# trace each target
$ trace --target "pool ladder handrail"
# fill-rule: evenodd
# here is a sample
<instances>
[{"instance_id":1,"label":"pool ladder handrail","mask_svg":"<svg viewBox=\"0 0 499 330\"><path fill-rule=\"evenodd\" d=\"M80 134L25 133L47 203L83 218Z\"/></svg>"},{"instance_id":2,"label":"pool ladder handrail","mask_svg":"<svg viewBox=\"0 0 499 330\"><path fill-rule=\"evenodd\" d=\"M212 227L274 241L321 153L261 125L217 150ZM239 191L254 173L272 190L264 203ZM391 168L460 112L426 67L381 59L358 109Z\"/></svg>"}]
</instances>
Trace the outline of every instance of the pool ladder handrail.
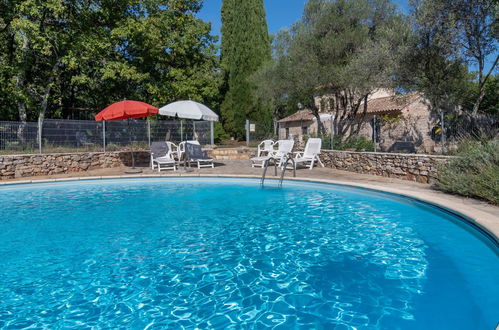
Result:
<instances>
[{"instance_id":1,"label":"pool ladder handrail","mask_svg":"<svg viewBox=\"0 0 499 330\"><path fill-rule=\"evenodd\" d=\"M277 166L276 159L273 157L268 157L264 162L262 167L263 167L262 175L261 179L260 184L263 188L264 184L264 183L268 166L269 166L271 160L275 161L274 162L274 169L275 173L274 176L277 176Z\"/></svg>"},{"instance_id":2,"label":"pool ladder handrail","mask_svg":"<svg viewBox=\"0 0 499 330\"><path fill-rule=\"evenodd\" d=\"M293 177L296 177L296 168L294 159L292 157L286 156L285 160L283 163L279 158L280 164L282 164L280 172L280 176L279 180L278 187L282 187L282 184L285 172L287 168L289 161L291 161L293 166L292 168L293 170ZM269 157L264 161L263 166L263 170L261 179L260 184L263 188L266 175L266 173L271 161L273 161L274 167L274 176L277 176L278 159L277 159L273 157Z\"/></svg>"},{"instance_id":3,"label":"pool ladder handrail","mask_svg":"<svg viewBox=\"0 0 499 330\"><path fill-rule=\"evenodd\" d=\"M296 177L296 166L295 161L292 157L286 156L286 159L282 167L281 168L281 172L279 184L279 187L282 187L283 178L289 162L290 161L292 162L293 176L294 177Z\"/></svg>"}]
</instances>

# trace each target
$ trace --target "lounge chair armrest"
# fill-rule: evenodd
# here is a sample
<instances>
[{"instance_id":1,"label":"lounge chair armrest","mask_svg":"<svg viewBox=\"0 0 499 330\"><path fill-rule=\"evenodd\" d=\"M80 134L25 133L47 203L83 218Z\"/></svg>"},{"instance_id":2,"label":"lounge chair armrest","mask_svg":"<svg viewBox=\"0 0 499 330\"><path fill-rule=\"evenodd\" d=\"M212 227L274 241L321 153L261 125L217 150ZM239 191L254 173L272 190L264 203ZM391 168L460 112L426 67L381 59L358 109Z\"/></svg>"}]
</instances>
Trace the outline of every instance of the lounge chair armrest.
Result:
<instances>
[{"instance_id":1,"label":"lounge chair armrest","mask_svg":"<svg viewBox=\"0 0 499 330\"><path fill-rule=\"evenodd\" d=\"M295 158L299 158L303 157L304 152L295 152Z\"/></svg>"}]
</instances>

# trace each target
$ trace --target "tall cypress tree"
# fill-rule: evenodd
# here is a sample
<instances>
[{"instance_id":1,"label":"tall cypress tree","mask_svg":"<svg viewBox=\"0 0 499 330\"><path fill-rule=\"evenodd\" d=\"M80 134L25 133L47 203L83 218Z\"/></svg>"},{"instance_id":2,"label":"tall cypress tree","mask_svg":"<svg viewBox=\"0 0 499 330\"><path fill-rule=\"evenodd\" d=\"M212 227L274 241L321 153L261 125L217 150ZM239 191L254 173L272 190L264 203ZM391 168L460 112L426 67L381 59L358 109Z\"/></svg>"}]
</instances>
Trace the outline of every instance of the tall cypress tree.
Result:
<instances>
[{"instance_id":1,"label":"tall cypress tree","mask_svg":"<svg viewBox=\"0 0 499 330\"><path fill-rule=\"evenodd\" d=\"M247 0L243 1L233 0L224 0L222 7L222 68L225 75L224 100L221 107L222 118L225 130L233 136L240 138L244 135L244 119L259 120L270 120L270 110L257 102L255 96L255 86L249 79L271 56L271 49L264 9L263 0Z\"/></svg>"}]
</instances>

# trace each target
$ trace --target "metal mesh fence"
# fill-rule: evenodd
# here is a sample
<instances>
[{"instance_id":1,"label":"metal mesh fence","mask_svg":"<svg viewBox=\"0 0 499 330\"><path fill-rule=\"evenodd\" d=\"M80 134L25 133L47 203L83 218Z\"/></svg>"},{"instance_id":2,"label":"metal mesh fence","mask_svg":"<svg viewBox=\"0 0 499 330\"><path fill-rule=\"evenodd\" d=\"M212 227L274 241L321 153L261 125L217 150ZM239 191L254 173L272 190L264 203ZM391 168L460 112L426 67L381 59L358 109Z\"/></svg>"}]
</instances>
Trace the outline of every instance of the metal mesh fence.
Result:
<instances>
[{"instance_id":1,"label":"metal mesh fence","mask_svg":"<svg viewBox=\"0 0 499 330\"><path fill-rule=\"evenodd\" d=\"M294 139L296 148L302 149L309 137L317 137L322 139L322 149L356 151L400 153L435 154L451 155L457 153L469 140L486 140L499 138L499 115L481 114L472 115L465 112L458 114L435 114L429 117L377 116L372 116L354 123L342 134L338 133L338 126L330 118L322 121L325 130L319 133L318 126L315 120L285 123L281 123L278 130L278 139Z\"/></svg>"},{"instance_id":2,"label":"metal mesh fence","mask_svg":"<svg viewBox=\"0 0 499 330\"><path fill-rule=\"evenodd\" d=\"M264 140L271 139L276 140L278 136L277 132L275 128L275 124L271 121L267 122L261 122L251 121L247 120L245 128L246 132L246 142L248 146L252 147L256 147L260 142Z\"/></svg>"},{"instance_id":3,"label":"metal mesh fence","mask_svg":"<svg viewBox=\"0 0 499 330\"><path fill-rule=\"evenodd\" d=\"M130 119L131 120L115 121L109 121L105 123L105 137L106 151L115 151L122 150L126 146L132 145L136 148L148 148L149 144L147 124L147 121Z\"/></svg>"},{"instance_id":4,"label":"metal mesh fence","mask_svg":"<svg viewBox=\"0 0 499 330\"><path fill-rule=\"evenodd\" d=\"M130 119L132 120L99 122L95 121L47 119L43 121L41 132L37 122L0 122L0 154L45 153L77 152L94 151L112 151L127 150L131 144L135 148L141 148L148 149L151 141L170 141L176 143L183 141L196 139L203 145L211 144L212 132L212 124L207 121L182 121L174 120L168 121L142 120Z\"/></svg>"},{"instance_id":5,"label":"metal mesh fence","mask_svg":"<svg viewBox=\"0 0 499 330\"><path fill-rule=\"evenodd\" d=\"M38 136L38 123L7 122L3 121L0 124L0 153L34 153L39 151Z\"/></svg>"},{"instance_id":6,"label":"metal mesh fence","mask_svg":"<svg viewBox=\"0 0 499 330\"><path fill-rule=\"evenodd\" d=\"M55 120L47 119L43 121L42 132L42 141L41 148L44 153L49 153L75 151L79 150L84 151L99 151L103 150L102 128L103 124L102 122L98 122L78 120Z\"/></svg>"},{"instance_id":7,"label":"metal mesh fence","mask_svg":"<svg viewBox=\"0 0 499 330\"><path fill-rule=\"evenodd\" d=\"M198 140L203 145L211 144L211 124L207 121L150 121L150 132L151 140L157 141L161 141L165 140L177 143L188 140Z\"/></svg>"}]
</instances>

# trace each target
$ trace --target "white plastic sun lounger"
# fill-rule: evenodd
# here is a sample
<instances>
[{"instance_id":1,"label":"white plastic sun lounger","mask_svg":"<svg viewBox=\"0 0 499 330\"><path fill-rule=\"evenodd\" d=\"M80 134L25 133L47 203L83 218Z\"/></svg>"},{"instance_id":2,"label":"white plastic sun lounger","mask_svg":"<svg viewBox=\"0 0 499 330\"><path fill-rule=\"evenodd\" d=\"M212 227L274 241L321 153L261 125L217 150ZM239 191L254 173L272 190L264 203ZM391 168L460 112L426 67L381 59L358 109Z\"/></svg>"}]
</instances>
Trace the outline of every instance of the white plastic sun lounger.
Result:
<instances>
[{"instance_id":1,"label":"white plastic sun lounger","mask_svg":"<svg viewBox=\"0 0 499 330\"><path fill-rule=\"evenodd\" d=\"M280 166L282 162L292 151L294 144L294 140L278 140L275 144L279 145L277 149L272 151L266 156L255 157L250 159L252 167L263 167L266 160L272 158L276 159Z\"/></svg>"},{"instance_id":2,"label":"white plastic sun lounger","mask_svg":"<svg viewBox=\"0 0 499 330\"><path fill-rule=\"evenodd\" d=\"M163 169L172 169L176 172L176 162L173 158L171 153L166 142L151 142L151 167L153 170L157 167L159 173Z\"/></svg>"},{"instance_id":3,"label":"white plastic sun lounger","mask_svg":"<svg viewBox=\"0 0 499 330\"><path fill-rule=\"evenodd\" d=\"M319 138L309 138L306 144L304 152L297 152L294 159L295 163L295 169L298 164L303 164L311 170L313 167L315 162L318 162L323 168L324 166L319 157L321 149L322 140Z\"/></svg>"},{"instance_id":4,"label":"white plastic sun lounger","mask_svg":"<svg viewBox=\"0 0 499 330\"><path fill-rule=\"evenodd\" d=\"M179 155L179 145L178 147L175 143L168 141L165 142L167 143L169 150L169 152L173 159L180 160Z\"/></svg>"},{"instance_id":5,"label":"white plastic sun lounger","mask_svg":"<svg viewBox=\"0 0 499 330\"><path fill-rule=\"evenodd\" d=\"M201 146L198 144L193 144L189 142L185 144L185 154L186 160L189 164L189 167L191 162L193 162L197 163L198 168L205 167L209 167L214 168L214 164L213 159L206 156L202 150Z\"/></svg>"},{"instance_id":6,"label":"white plastic sun lounger","mask_svg":"<svg viewBox=\"0 0 499 330\"><path fill-rule=\"evenodd\" d=\"M275 142L272 140L264 140L258 145L257 152L257 157L258 157L264 156L264 152L266 156L267 155L275 150L274 147Z\"/></svg>"},{"instance_id":7,"label":"white plastic sun lounger","mask_svg":"<svg viewBox=\"0 0 499 330\"><path fill-rule=\"evenodd\" d=\"M177 152L179 159L180 160L182 160L185 153L187 143L193 144L200 145L199 141L195 140L190 140L186 141L183 141L179 143L178 147Z\"/></svg>"}]
</instances>

